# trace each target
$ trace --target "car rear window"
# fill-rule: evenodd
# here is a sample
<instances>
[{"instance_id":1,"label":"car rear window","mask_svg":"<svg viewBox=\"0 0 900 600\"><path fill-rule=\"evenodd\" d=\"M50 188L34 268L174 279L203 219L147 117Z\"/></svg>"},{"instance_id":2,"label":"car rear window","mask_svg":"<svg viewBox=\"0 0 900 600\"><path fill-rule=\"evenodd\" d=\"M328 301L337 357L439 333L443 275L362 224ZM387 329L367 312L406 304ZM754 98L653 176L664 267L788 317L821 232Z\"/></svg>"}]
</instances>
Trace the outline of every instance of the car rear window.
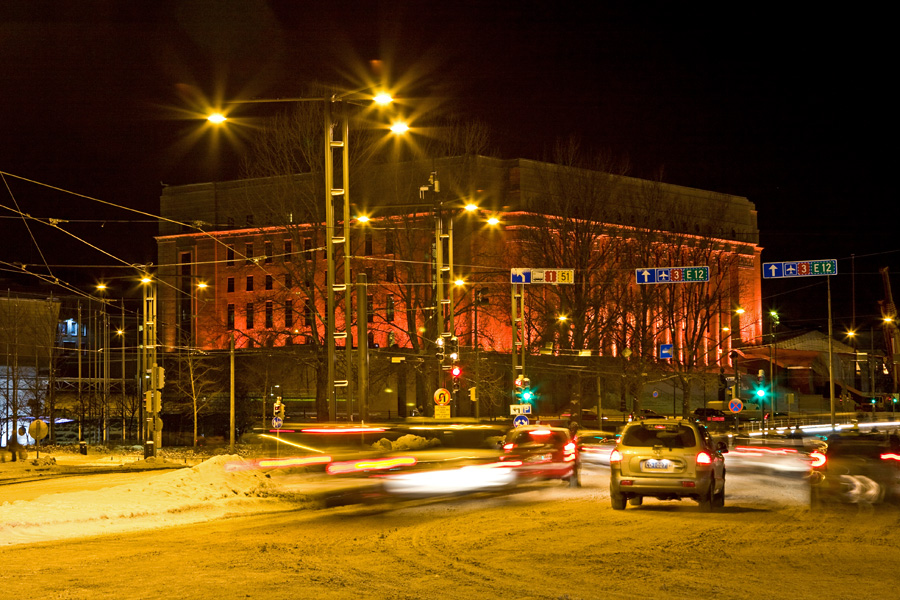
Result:
<instances>
[{"instance_id":1,"label":"car rear window","mask_svg":"<svg viewBox=\"0 0 900 600\"><path fill-rule=\"evenodd\" d=\"M513 440L517 445L521 445L530 443L553 444L561 444L567 442L567 436L565 432L559 431L549 431L549 433L543 433L547 430L540 431L523 431L518 433Z\"/></svg>"},{"instance_id":2,"label":"car rear window","mask_svg":"<svg viewBox=\"0 0 900 600\"><path fill-rule=\"evenodd\" d=\"M669 448L683 448L695 446L697 442L695 433L692 428L681 425L666 425L664 426L637 426L629 428L624 432L622 443L626 446L651 447L659 445Z\"/></svg>"}]
</instances>

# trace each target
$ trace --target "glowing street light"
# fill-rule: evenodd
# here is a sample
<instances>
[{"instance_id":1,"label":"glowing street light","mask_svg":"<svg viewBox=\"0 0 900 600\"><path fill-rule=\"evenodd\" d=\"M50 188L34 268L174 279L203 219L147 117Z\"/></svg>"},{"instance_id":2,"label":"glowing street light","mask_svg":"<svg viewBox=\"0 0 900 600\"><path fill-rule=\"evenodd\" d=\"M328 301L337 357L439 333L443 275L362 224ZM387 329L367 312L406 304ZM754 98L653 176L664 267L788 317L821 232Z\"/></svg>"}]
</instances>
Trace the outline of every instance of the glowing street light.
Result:
<instances>
[{"instance_id":1,"label":"glowing street light","mask_svg":"<svg viewBox=\"0 0 900 600\"><path fill-rule=\"evenodd\" d=\"M210 114L207 118L208 121L214 124L220 124L226 121L228 119L221 113L216 113Z\"/></svg>"}]
</instances>

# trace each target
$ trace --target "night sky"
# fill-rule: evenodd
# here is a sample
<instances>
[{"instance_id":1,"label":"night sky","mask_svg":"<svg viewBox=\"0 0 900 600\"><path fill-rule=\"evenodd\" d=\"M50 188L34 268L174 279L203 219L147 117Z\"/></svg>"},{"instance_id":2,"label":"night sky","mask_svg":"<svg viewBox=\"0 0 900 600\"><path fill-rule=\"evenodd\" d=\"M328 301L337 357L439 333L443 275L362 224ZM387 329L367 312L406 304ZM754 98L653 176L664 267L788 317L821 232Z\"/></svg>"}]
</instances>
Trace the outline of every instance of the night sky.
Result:
<instances>
[{"instance_id":1,"label":"night sky","mask_svg":"<svg viewBox=\"0 0 900 600\"><path fill-rule=\"evenodd\" d=\"M75 1L3 0L0 13L0 171L129 208L156 213L161 186L235 177L238 148L195 135L201 122L183 118L215 99L294 97L314 80L350 86L360 82L370 60L381 60L390 79L406 87L397 94L440 100L433 106L487 122L501 156L543 159L556 140L576 135L586 150L629 160L632 175L744 196L758 206L764 261L837 258L841 275L833 279L836 329L851 322L851 291L855 286L857 322L878 314L877 300L884 297L878 267L900 271L893 171L889 84L894 72L887 19L875 13L785 10L786 4L604 3L574 9L574 3L524 1L436 2L297 2L167 0ZM11 207L36 217L70 219L65 229L127 262L155 262L154 224L141 222L145 217L5 176L0 213L0 261L62 266L111 264L113 259L41 223L30 223L37 246ZM823 277L764 285L764 305L780 308L785 326L824 326L825 284Z\"/></svg>"}]
</instances>

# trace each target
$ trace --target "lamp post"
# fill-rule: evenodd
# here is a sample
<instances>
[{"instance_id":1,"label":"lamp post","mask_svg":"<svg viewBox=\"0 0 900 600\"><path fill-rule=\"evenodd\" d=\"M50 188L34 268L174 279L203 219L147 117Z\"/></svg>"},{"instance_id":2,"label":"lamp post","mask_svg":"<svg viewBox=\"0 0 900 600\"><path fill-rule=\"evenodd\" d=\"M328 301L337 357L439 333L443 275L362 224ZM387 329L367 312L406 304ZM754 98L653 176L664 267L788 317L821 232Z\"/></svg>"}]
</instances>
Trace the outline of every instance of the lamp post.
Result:
<instances>
[{"instance_id":1,"label":"lamp post","mask_svg":"<svg viewBox=\"0 0 900 600\"><path fill-rule=\"evenodd\" d=\"M156 331L157 303L156 285L155 281L148 273L142 277L142 314L143 318L142 345L142 391L146 409L149 414L146 419L147 427L145 451L145 457L155 456L161 444L161 421L159 417L160 406L159 377L159 368L157 362L157 335Z\"/></svg>"},{"instance_id":2,"label":"lamp post","mask_svg":"<svg viewBox=\"0 0 900 600\"><path fill-rule=\"evenodd\" d=\"M348 418L352 418L352 389L350 383L352 348L352 339L349 326L351 315L350 230L349 123L347 105L369 99L377 105L386 105L394 101L388 93L380 93L374 96L362 96L358 90L319 98L296 98L237 101L233 104L301 102L323 102L324 116L324 158L326 237L326 312L324 319L326 331L326 354L328 419L334 421L337 417L337 403L336 388L347 388L347 402ZM343 338L345 347L344 371L346 379L336 379L336 342ZM345 322L343 331L337 331L335 318L336 292L343 292L344 299ZM343 282L337 282L335 248L339 244L343 246ZM343 206L343 231L338 236L335 209L335 199L341 199ZM217 113L206 118L213 123L224 123L227 119L224 115ZM390 130L395 133L405 132L409 128L403 123L394 123ZM335 165L338 161L341 175L339 187L335 185ZM336 119L339 124L339 135L335 135L337 130Z\"/></svg>"}]
</instances>

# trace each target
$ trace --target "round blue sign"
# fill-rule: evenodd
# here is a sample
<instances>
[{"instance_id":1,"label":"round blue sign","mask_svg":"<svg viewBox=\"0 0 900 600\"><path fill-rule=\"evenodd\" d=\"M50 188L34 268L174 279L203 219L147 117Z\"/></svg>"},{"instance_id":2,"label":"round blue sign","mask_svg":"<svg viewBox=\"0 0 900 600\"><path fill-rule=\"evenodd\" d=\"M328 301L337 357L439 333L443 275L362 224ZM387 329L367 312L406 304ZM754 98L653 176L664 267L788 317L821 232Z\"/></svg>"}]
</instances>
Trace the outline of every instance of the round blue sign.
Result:
<instances>
[{"instance_id":1,"label":"round blue sign","mask_svg":"<svg viewBox=\"0 0 900 600\"><path fill-rule=\"evenodd\" d=\"M518 415L513 419L513 423L515 427L527 425L529 424L529 420L527 416L523 415Z\"/></svg>"},{"instance_id":2,"label":"round blue sign","mask_svg":"<svg viewBox=\"0 0 900 600\"><path fill-rule=\"evenodd\" d=\"M283 421L281 417L275 416L277 417L273 417L272 422L272 427L277 430L282 428L283 422Z\"/></svg>"},{"instance_id":3,"label":"round blue sign","mask_svg":"<svg viewBox=\"0 0 900 600\"><path fill-rule=\"evenodd\" d=\"M742 411L743 407L743 403L740 399L734 398L729 403L729 407L732 413L738 413Z\"/></svg>"}]
</instances>

